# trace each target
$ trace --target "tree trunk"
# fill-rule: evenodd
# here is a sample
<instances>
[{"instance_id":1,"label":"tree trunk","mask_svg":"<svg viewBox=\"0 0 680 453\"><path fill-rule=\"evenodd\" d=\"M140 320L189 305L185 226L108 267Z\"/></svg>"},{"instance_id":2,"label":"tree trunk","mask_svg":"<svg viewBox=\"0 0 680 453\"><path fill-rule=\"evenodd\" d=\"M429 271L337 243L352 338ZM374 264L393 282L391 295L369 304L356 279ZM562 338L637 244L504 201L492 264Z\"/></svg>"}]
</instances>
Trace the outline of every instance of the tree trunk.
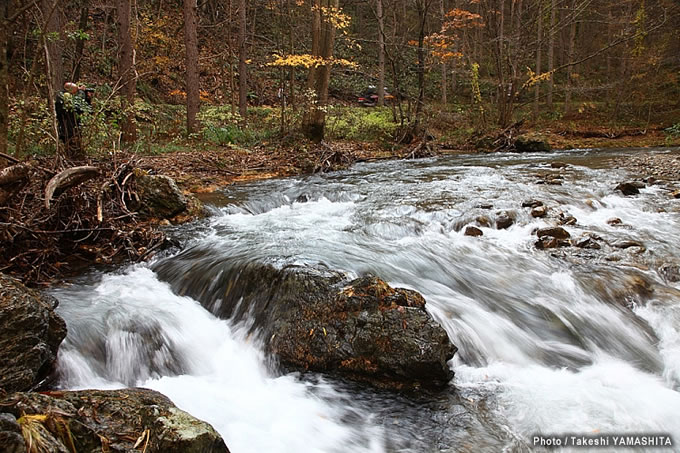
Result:
<instances>
[{"instance_id":1,"label":"tree trunk","mask_svg":"<svg viewBox=\"0 0 680 453\"><path fill-rule=\"evenodd\" d=\"M536 75L540 77L541 69L543 30L543 9L542 5L539 5L539 13L537 27L537 37L536 60ZM540 103L540 82L536 82L534 90L533 121L537 121L539 115Z\"/></svg>"},{"instance_id":2,"label":"tree trunk","mask_svg":"<svg viewBox=\"0 0 680 453\"><path fill-rule=\"evenodd\" d=\"M192 134L196 132L196 115L198 114L200 106L199 83L198 58L197 27L197 0L184 0L184 37L186 53L186 83L187 133Z\"/></svg>"},{"instance_id":3,"label":"tree trunk","mask_svg":"<svg viewBox=\"0 0 680 453\"><path fill-rule=\"evenodd\" d=\"M118 39L120 51L119 76L122 92L124 96L123 107L126 114L121 126L122 136L122 142L128 145L136 142L136 128L134 107L136 88L136 74L134 66L134 52L130 30L131 4L130 0L116 0Z\"/></svg>"},{"instance_id":4,"label":"tree trunk","mask_svg":"<svg viewBox=\"0 0 680 453\"><path fill-rule=\"evenodd\" d=\"M447 64L443 61L441 64L441 102L443 107L445 107L447 103ZM446 13L445 2L444 0L440 0L440 13L442 22L444 22Z\"/></svg>"},{"instance_id":5,"label":"tree trunk","mask_svg":"<svg viewBox=\"0 0 680 453\"><path fill-rule=\"evenodd\" d=\"M72 80L77 83L80 79L81 75L81 62L82 62L85 44L86 39L77 39L75 48L74 65L73 69ZM88 23L89 9L88 0L84 0L81 10L78 28L83 32L87 31Z\"/></svg>"},{"instance_id":6,"label":"tree trunk","mask_svg":"<svg viewBox=\"0 0 680 453\"><path fill-rule=\"evenodd\" d=\"M238 72L239 78L239 113L242 119L245 120L247 113L247 77L246 54L246 47L247 17L246 10L247 4L246 0L240 0L239 9L239 34L238 38L239 42L239 68Z\"/></svg>"},{"instance_id":7,"label":"tree trunk","mask_svg":"<svg viewBox=\"0 0 680 453\"><path fill-rule=\"evenodd\" d=\"M577 30L577 22L575 16L570 25L570 33L568 47L568 60L569 66L567 67L566 82L567 83L565 97L564 113L568 116L571 112L572 88L572 79L573 67L571 64L574 60L576 34ZM571 11L573 15L576 7L576 0L571 0Z\"/></svg>"},{"instance_id":8,"label":"tree trunk","mask_svg":"<svg viewBox=\"0 0 680 453\"><path fill-rule=\"evenodd\" d=\"M553 71L554 67L555 32L556 33L555 27L556 25L556 0L551 0L550 22L548 52L548 71ZM548 109L552 111L553 105L554 75L551 73L549 78L547 98L547 103Z\"/></svg>"},{"instance_id":9,"label":"tree trunk","mask_svg":"<svg viewBox=\"0 0 680 453\"><path fill-rule=\"evenodd\" d=\"M379 77L377 90L378 100L378 106L384 106L385 82L385 52L384 27L383 0L377 0L376 11L378 22L378 63Z\"/></svg>"},{"instance_id":10,"label":"tree trunk","mask_svg":"<svg viewBox=\"0 0 680 453\"><path fill-rule=\"evenodd\" d=\"M9 34L9 1L0 1L0 153L7 154L8 150L9 95L8 84L9 75L8 72L8 63L7 58Z\"/></svg>"},{"instance_id":11,"label":"tree trunk","mask_svg":"<svg viewBox=\"0 0 680 453\"><path fill-rule=\"evenodd\" d=\"M45 28L44 32L47 34L46 45L49 56L49 82L54 92L61 90L64 84L63 53L62 40L60 36L61 32L61 14L58 1L46 0L42 0L41 5L43 14L46 19Z\"/></svg>"},{"instance_id":12,"label":"tree trunk","mask_svg":"<svg viewBox=\"0 0 680 453\"><path fill-rule=\"evenodd\" d=\"M425 30L427 19L427 15L431 0L420 0L417 2L419 17L419 30L417 56L418 92L418 98L416 106L415 119L415 124L414 124L416 131L420 126L424 110L424 105L425 83L424 77L425 69L425 50L424 46Z\"/></svg>"},{"instance_id":13,"label":"tree trunk","mask_svg":"<svg viewBox=\"0 0 680 453\"><path fill-rule=\"evenodd\" d=\"M306 113L303 122L303 131L306 137L315 142L319 142L324 139L325 117L325 109L328 99L328 89L330 78L331 64L327 62L333 55L333 50L335 35L335 27L327 14L332 14L332 10L337 10L340 0L315 0L313 4L314 16L312 31L313 38L312 55L319 57L325 61L317 68L311 68L307 84L314 89L315 97L315 102Z\"/></svg>"}]
</instances>

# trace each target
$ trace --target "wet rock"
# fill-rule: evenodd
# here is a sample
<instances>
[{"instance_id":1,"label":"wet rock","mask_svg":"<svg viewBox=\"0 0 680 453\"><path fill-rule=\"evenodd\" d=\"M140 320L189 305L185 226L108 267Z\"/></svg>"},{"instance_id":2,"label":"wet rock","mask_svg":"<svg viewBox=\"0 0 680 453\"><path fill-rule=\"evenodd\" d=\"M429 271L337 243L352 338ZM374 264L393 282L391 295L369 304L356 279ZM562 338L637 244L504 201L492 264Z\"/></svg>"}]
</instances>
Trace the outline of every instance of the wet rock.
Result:
<instances>
[{"instance_id":1,"label":"wet rock","mask_svg":"<svg viewBox=\"0 0 680 453\"><path fill-rule=\"evenodd\" d=\"M568 167L569 164L562 162L553 162L550 164L551 168L564 168Z\"/></svg>"},{"instance_id":2,"label":"wet rock","mask_svg":"<svg viewBox=\"0 0 680 453\"><path fill-rule=\"evenodd\" d=\"M56 299L42 295L38 292L27 288L19 281L0 273L0 389L10 392L28 390L36 386L47 377L56 358L58 348L66 334L66 326L64 321L54 310L58 304Z\"/></svg>"},{"instance_id":3,"label":"wet rock","mask_svg":"<svg viewBox=\"0 0 680 453\"><path fill-rule=\"evenodd\" d=\"M405 289L394 289L378 278L369 276L354 280L333 294L325 294L322 298L309 300L282 313L282 317L274 321L274 333L269 342L269 350L276 354L281 362L289 366L326 372L337 372L354 379L365 381L381 386L396 388L421 386L432 387L441 387L446 385L453 375L447 364L457 350L450 342L446 333L429 315L425 309L425 301L419 293Z\"/></svg>"},{"instance_id":4,"label":"wet rock","mask_svg":"<svg viewBox=\"0 0 680 453\"><path fill-rule=\"evenodd\" d=\"M425 300L415 291L393 288L377 277L366 277L350 281L346 275L334 271L298 266L289 266L282 269L252 261L239 262L231 258L216 258L199 262L188 271L174 259L157 263L153 269L161 279L170 282L175 292L193 297L215 315L236 322L247 319L252 323L252 329L262 336L266 351L272 355L286 368L317 371L334 374L388 388L423 387L441 388L447 384L453 374L447 364L456 351L445 331L425 310Z\"/></svg>"},{"instance_id":5,"label":"wet rock","mask_svg":"<svg viewBox=\"0 0 680 453\"><path fill-rule=\"evenodd\" d=\"M527 208L534 208L542 206L545 204L541 201L537 200L530 199L532 200L526 200L522 203L522 207Z\"/></svg>"},{"instance_id":6,"label":"wet rock","mask_svg":"<svg viewBox=\"0 0 680 453\"><path fill-rule=\"evenodd\" d=\"M464 233L465 236L469 236L478 237L483 235L483 234L482 230L476 227L472 226L467 226Z\"/></svg>"},{"instance_id":7,"label":"wet rock","mask_svg":"<svg viewBox=\"0 0 680 453\"><path fill-rule=\"evenodd\" d=\"M587 235L572 241L572 245L579 248L599 250L602 247L594 239L593 237Z\"/></svg>"},{"instance_id":8,"label":"wet rock","mask_svg":"<svg viewBox=\"0 0 680 453\"><path fill-rule=\"evenodd\" d=\"M606 221L607 225L616 226L624 224L620 218L611 218Z\"/></svg>"},{"instance_id":9,"label":"wet rock","mask_svg":"<svg viewBox=\"0 0 680 453\"><path fill-rule=\"evenodd\" d=\"M549 227L545 228L537 229L536 233L539 238L548 237L555 238L561 240L565 240L570 238L570 234L562 227Z\"/></svg>"},{"instance_id":10,"label":"wet rock","mask_svg":"<svg viewBox=\"0 0 680 453\"><path fill-rule=\"evenodd\" d=\"M561 247L567 247L571 244L567 241L548 236L540 237L534 244L537 249L551 249Z\"/></svg>"},{"instance_id":11,"label":"wet rock","mask_svg":"<svg viewBox=\"0 0 680 453\"><path fill-rule=\"evenodd\" d=\"M565 225L569 226L578 224L577 223L577 219L570 214L561 212L558 216L558 223L561 225Z\"/></svg>"},{"instance_id":12,"label":"wet rock","mask_svg":"<svg viewBox=\"0 0 680 453\"><path fill-rule=\"evenodd\" d=\"M306 193L301 193L295 200L296 203L306 203L308 202L312 199L310 195Z\"/></svg>"},{"instance_id":13,"label":"wet rock","mask_svg":"<svg viewBox=\"0 0 680 453\"><path fill-rule=\"evenodd\" d=\"M21 433L21 428L14 415L7 413L0 413L0 448L3 453L26 453L26 448L24 439Z\"/></svg>"},{"instance_id":14,"label":"wet rock","mask_svg":"<svg viewBox=\"0 0 680 453\"><path fill-rule=\"evenodd\" d=\"M632 247L636 247L645 248L643 244L641 242L634 240L621 240L613 243L611 245L616 248L623 249L627 249Z\"/></svg>"},{"instance_id":15,"label":"wet rock","mask_svg":"<svg viewBox=\"0 0 680 453\"><path fill-rule=\"evenodd\" d=\"M526 152L549 152L552 150L548 142L543 139L538 137L526 136L518 136L514 143L514 147L516 151L521 153Z\"/></svg>"},{"instance_id":16,"label":"wet rock","mask_svg":"<svg viewBox=\"0 0 680 453\"><path fill-rule=\"evenodd\" d=\"M496 228L499 229L506 229L514 224L515 220L511 214L506 211L498 212L495 220Z\"/></svg>"},{"instance_id":17,"label":"wet rock","mask_svg":"<svg viewBox=\"0 0 680 453\"><path fill-rule=\"evenodd\" d=\"M490 227L491 223L490 219L486 216L478 216L475 220L478 226L483 227Z\"/></svg>"},{"instance_id":18,"label":"wet rock","mask_svg":"<svg viewBox=\"0 0 680 453\"><path fill-rule=\"evenodd\" d=\"M640 194L639 189L644 187L644 183L636 182L624 182L616 186L615 190L622 192L624 195L629 196ZM641 183L642 187L639 187Z\"/></svg>"},{"instance_id":19,"label":"wet rock","mask_svg":"<svg viewBox=\"0 0 680 453\"><path fill-rule=\"evenodd\" d=\"M675 199L680 199L680 190L676 190L670 193L671 197Z\"/></svg>"},{"instance_id":20,"label":"wet rock","mask_svg":"<svg viewBox=\"0 0 680 453\"><path fill-rule=\"evenodd\" d=\"M548 208L545 206L537 206L531 210L531 216L535 218L541 218L546 216L547 214Z\"/></svg>"},{"instance_id":21,"label":"wet rock","mask_svg":"<svg viewBox=\"0 0 680 453\"><path fill-rule=\"evenodd\" d=\"M139 196L139 206L134 206L133 209L137 209L143 214L149 217L158 218L171 218L185 211L188 206L188 201L176 184L172 178L162 175L149 175L140 170L135 170L135 178L137 185L137 192Z\"/></svg>"},{"instance_id":22,"label":"wet rock","mask_svg":"<svg viewBox=\"0 0 680 453\"><path fill-rule=\"evenodd\" d=\"M177 408L167 397L155 391L146 389L125 389L106 391L93 390L38 393L16 393L6 396L0 404L18 419L18 423L28 430L39 433L40 439L36 442L49 447L39 451L62 452L80 451L84 452L111 451L121 452L142 450L151 453L223 453L228 451L224 441L210 425Z\"/></svg>"},{"instance_id":23,"label":"wet rock","mask_svg":"<svg viewBox=\"0 0 680 453\"><path fill-rule=\"evenodd\" d=\"M680 265L674 264L670 264L666 263L659 267L658 272L667 283L675 283L680 282Z\"/></svg>"}]
</instances>

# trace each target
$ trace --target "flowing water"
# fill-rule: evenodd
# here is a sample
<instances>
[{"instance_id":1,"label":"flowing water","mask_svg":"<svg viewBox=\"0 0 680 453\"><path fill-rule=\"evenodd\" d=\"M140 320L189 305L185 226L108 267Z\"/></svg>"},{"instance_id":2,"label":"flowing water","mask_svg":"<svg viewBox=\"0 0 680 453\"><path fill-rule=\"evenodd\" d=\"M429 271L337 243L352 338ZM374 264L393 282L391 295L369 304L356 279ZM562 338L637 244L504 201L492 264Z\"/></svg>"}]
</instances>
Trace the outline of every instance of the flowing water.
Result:
<instances>
[{"instance_id":1,"label":"flowing water","mask_svg":"<svg viewBox=\"0 0 680 453\"><path fill-rule=\"evenodd\" d=\"M613 158L639 151L574 151L551 154L460 156L415 161L360 164L344 172L252 183L228 188L212 200L216 204L211 218L173 231L186 246L153 262L83 279L68 287L55 290L70 331L58 358L63 388L143 386L164 392L181 408L214 425L233 452L528 451L536 433L668 433L680 443L680 285L660 268L680 264L680 201L671 199L665 186L649 185L633 198L612 189L627 177L624 171L609 168ZM372 273L397 286L416 289L426 297L428 310L460 349L450 364L456 375L448 389L439 393L396 394L312 373L281 372L262 352L262 346L252 328L258 316L234 287L260 285L264 292L272 282L247 277L248 269L264 262L280 268L293 265L338 270L351 277ZM597 234L600 250L573 248L537 250L535 228L556 224L560 213L574 216L578 223L565 227L574 239L584 234ZM548 218L534 219L521 203L532 198L549 206ZM510 229L494 229L493 220L503 210L516 219ZM465 225L482 224L483 237L464 236ZM225 304L230 306L231 319L216 318ZM607 223L612 217L621 218L622 226ZM562 169L549 164L556 161L570 164ZM559 174L561 185L547 183Z\"/></svg>"}]
</instances>

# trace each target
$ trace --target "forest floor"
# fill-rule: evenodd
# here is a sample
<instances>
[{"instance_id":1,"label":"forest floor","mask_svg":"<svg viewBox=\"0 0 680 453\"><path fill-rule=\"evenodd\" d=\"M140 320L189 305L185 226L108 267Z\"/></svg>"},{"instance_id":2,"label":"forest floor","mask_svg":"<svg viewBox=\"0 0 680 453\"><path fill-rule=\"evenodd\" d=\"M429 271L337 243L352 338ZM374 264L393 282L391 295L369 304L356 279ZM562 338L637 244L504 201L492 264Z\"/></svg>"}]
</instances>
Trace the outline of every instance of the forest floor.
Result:
<instances>
[{"instance_id":1,"label":"forest floor","mask_svg":"<svg viewBox=\"0 0 680 453\"><path fill-rule=\"evenodd\" d=\"M435 131L442 138L402 145L395 145L385 141L334 140L316 145L293 139L283 141L271 140L250 146L227 145L217 146L199 138L173 142L171 147L154 142L155 152L112 152L91 159L90 164L98 167L101 172L98 177L64 192L55 202L56 207L45 208L43 192L54 172L50 171L54 158L47 156L28 161L30 182L12 195L5 207L0 208L0 246L5 252L0 260L0 271L19 278L29 285L46 284L76 275L96 264L107 265L147 259L166 242L159 219L145 219L128 210L127 201L135 197L135 184L126 184L135 168L174 178L183 192L195 194L209 193L232 184L264 179L338 170L359 162L425 157L446 154L478 152L473 145L481 137L458 135L453 140ZM669 138L663 127L655 126L647 129L594 127L589 122L578 127L552 123L518 132L545 140L555 149L602 148L642 148L666 146L680 146L680 136ZM651 176L671 181L680 181L680 159L674 154L658 154L653 156L643 155L617 161L616 166L629 169L639 177ZM192 215L181 215L170 220L173 224L192 220ZM7 165L17 164L18 160L13 158Z\"/></svg>"},{"instance_id":2,"label":"forest floor","mask_svg":"<svg viewBox=\"0 0 680 453\"><path fill-rule=\"evenodd\" d=\"M162 154L139 156L139 163L142 168L173 177L185 191L199 194L213 191L227 185L256 180L290 176L337 169L353 163L360 162L421 157L438 154L480 153L469 141L447 142L435 141L430 144L431 153L426 152L413 154L413 150L419 144L387 146L374 142L339 141L306 146L256 146L251 148L206 146L195 149L189 141L180 149ZM680 146L680 139L669 141L660 126L645 131L632 128L613 129L605 127L590 127L586 129L567 129L559 128L530 130L529 135L541 137L555 149L644 148L671 146Z\"/></svg>"}]
</instances>

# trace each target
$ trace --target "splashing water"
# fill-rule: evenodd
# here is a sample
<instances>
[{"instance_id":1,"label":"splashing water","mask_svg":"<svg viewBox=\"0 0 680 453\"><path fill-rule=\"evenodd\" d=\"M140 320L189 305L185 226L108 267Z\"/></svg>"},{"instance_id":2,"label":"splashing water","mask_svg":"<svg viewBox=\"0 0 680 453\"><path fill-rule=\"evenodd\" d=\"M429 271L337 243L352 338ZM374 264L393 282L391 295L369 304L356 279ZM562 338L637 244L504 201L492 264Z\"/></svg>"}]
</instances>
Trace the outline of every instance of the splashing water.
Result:
<instances>
[{"instance_id":1,"label":"splashing water","mask_svg":"<svg viewBox=\"0 0 680 453\"><path fill-rule=\"evenodd\" d=\"M670 200L663 186L647 186L637 197L625 197L612 189L626 174L605 168L615 153L581 151L551 155L463 157L358 165L347 172L248 184L225 191L222 205L208 221L178 230L188 247L149 266L138 266L54 291L70 330L58 360L63 388L145 386L164 392L180 407L213 424L232 451L488 451L529 449L531 436L538 433L667 433L680 438L680 287L657 272L662 263L680 263L676 239L680 231L677 200ZM240 301L223 301L228 291L214 286L232 271L231 285L245 284L243 265L252 261L280 266L292 264L339 270L351 275L376 274L394 285L418 290L427 298L428 309L460 349L451 364L457 376L445 394L396 395L313 374L285 374L270 363L251 329L253 312L239 320L219 320L206 309ZM560 212L579 221L565 227L574 239L586 234L599 238L600 249L536 250L534 229L555 224ZM528 199L541 200L549 209L548 218L534 218L522 204ZM494 229L494 218L503 212L515 219L509 229ZM485 234L477 239L463 235L465 225L477 225ZM561 185L536 184L548 174L561 176ZM565 168L553 168L545 163L554 158L571 164ZM613 217L621 219L623 227L607 223ZM640 244L622 248L621 240Z\"/></svg>"}]
</instances>

